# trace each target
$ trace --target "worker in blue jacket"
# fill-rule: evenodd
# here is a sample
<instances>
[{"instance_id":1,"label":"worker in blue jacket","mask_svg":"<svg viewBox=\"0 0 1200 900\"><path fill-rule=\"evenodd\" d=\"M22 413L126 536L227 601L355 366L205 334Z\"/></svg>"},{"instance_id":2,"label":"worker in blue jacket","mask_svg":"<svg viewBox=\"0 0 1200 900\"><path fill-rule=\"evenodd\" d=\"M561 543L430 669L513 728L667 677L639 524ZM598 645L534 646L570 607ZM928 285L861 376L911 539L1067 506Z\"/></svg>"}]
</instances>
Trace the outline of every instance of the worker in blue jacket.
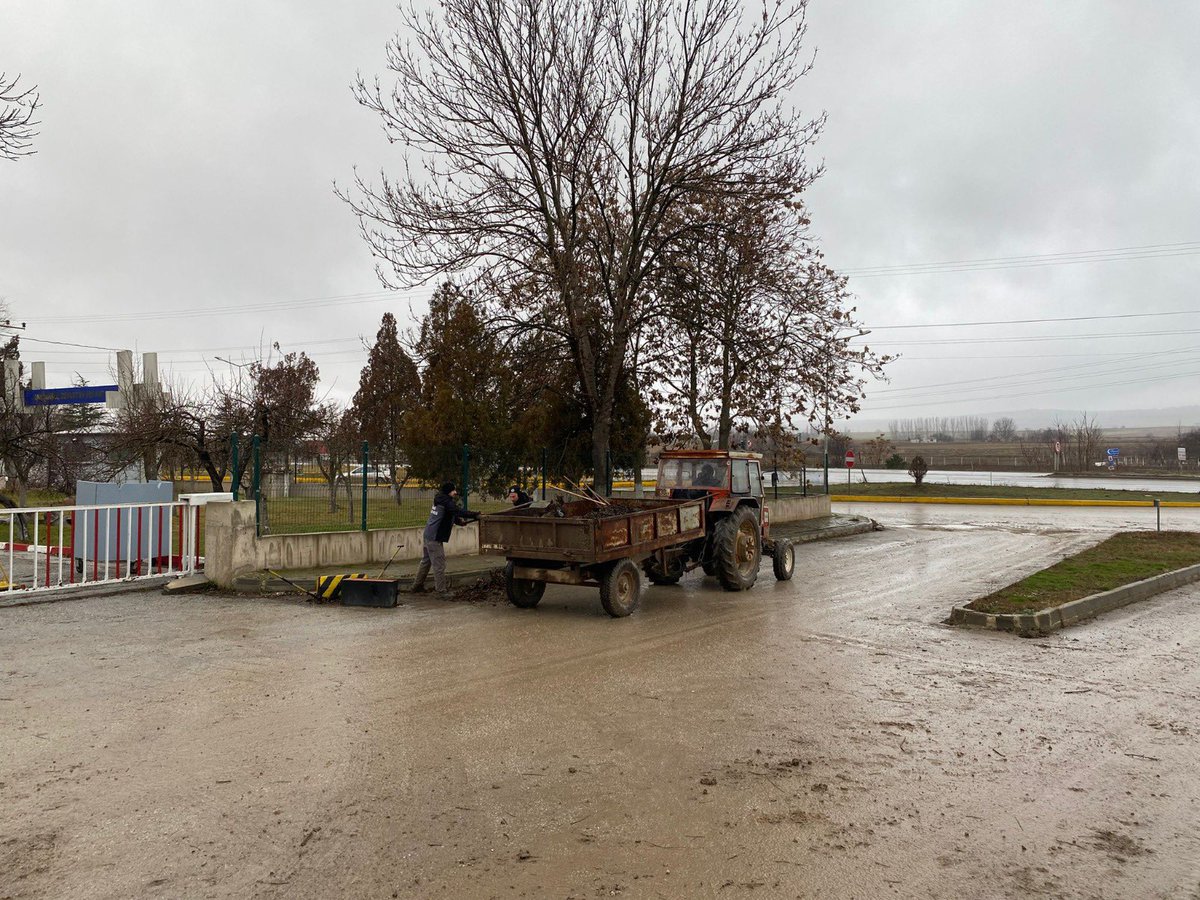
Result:
<instances>
[{"instance_id":1,"label":"worker in blue jacket","mask_svg":"<svg viewBox=\"0 0 1200 900\"><path fill-rule=\"evenodd\" d=\"M459 507L457 500L458 493L453 482L445 482L435 496L423 534L423 553L411 590L415 593L424 591L426 577L432 567L437 592L443 595L447 590L445 567L445 554L444 545L450 538L453 527L478 519L479 514Z\"/></svg>"}]
</instances>

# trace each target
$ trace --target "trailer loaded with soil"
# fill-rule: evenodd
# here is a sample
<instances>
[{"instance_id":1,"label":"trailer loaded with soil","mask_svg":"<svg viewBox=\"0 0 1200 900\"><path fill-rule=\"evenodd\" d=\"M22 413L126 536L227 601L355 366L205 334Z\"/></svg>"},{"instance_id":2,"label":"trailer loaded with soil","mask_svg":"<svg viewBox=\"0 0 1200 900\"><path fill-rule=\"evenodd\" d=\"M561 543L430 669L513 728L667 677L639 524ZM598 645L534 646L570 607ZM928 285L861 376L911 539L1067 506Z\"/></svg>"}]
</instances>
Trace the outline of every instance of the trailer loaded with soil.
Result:
<instances>
[{"instance_id":1,"label":"trailer loaded with soil","mask_svg":"<svg viewBox=\"0 0 1200 900\"><path fill-rule=\"evenodd\" d=\"M764 496L758 455L725 451L669 451L660 458L656 495L652 500L576 495L570 502L558 497L553 502L483 516L480 520L480 544L482 553L506 556L505 583L508 600L520 608L536 607L548 584L598 585L603 609L615 618L630 615L640 604L645 578L656 584L674 584L689 570L700 567L730 591L748 590L755 583L764 550L772 555L775 578L788 581L794 572L794 550L790 541L769 539L769 514Z\"/></svg>"}]
</instances>

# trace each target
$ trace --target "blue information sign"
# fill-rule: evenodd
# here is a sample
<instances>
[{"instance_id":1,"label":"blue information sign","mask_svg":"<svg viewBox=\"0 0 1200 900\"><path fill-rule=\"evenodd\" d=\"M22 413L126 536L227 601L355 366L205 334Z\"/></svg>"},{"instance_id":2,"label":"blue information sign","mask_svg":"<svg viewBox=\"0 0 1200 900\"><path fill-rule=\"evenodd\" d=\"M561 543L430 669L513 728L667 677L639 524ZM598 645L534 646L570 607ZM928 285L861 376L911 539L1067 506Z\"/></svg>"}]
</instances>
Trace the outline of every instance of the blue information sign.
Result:
<instances>
[{"instance_id":1,"label":"blue information sign","mask_svg":"<svg viewBox=\"0 0 1200 900\"><path fill-rule=\"evenodd\" d=\"M24 394L24 405L29 406L42 406L74 404L101 403L105 402L107 392L119 390L117 385L89 385L75 387L52 389L25 389Z\"/></svg>"},{"instance_id":2,"label":"blue information sign","mask_svg":"<svg viewBox=\"0 0 1200 900\"><path fill-rule=\"evenodd\" d=\"M1115 457L1119 456L1119 448L1109 448L1105 451L1109 457Z\"/></svg>"}]
</instances>

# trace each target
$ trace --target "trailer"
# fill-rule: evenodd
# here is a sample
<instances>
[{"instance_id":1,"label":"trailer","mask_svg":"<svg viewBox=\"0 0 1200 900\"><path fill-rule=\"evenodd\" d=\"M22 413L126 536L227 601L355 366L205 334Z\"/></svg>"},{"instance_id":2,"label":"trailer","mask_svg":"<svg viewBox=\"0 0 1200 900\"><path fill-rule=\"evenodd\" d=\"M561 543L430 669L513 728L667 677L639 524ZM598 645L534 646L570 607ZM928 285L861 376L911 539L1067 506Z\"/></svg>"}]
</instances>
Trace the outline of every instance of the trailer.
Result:
<instances>
[{"instance_id":1,"label":"trailer","mask_svg":"<svg viewBox=\"0 0 1200 900\"><path fill-rule=\"evenodd\" d=\"M584 500L484 515L479 521L481 553L506 556L505 581L508 598L516 607L533 608L540 602L547 584L599 585L601 602L606 612L613 617L629 616L639 605L643 589L642 565L661 551L706 541L705 500L642 499L624 498L609 500L610 505Z\"/></svg>"}]
</instances>

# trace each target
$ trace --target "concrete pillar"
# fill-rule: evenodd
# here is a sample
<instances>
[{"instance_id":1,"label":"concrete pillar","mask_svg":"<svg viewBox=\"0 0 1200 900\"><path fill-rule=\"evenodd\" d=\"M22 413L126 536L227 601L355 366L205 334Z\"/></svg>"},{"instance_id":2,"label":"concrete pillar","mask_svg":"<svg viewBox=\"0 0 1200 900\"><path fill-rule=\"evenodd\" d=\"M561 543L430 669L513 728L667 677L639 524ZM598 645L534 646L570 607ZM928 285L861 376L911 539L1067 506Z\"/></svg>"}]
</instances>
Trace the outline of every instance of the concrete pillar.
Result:
<instances>
[{"instance_id":1,"label":"concrete pillar","mask_svg":"<svg viewBox=\"0 0 1200 900\"><path fill-rule=\"evenodd\" d=\"M245 501L208 504L205 513L205 573L211 582L223 588L232 589L234 577L259 569L255 520L255 502Z\"/></svg>"}]
</instances>

